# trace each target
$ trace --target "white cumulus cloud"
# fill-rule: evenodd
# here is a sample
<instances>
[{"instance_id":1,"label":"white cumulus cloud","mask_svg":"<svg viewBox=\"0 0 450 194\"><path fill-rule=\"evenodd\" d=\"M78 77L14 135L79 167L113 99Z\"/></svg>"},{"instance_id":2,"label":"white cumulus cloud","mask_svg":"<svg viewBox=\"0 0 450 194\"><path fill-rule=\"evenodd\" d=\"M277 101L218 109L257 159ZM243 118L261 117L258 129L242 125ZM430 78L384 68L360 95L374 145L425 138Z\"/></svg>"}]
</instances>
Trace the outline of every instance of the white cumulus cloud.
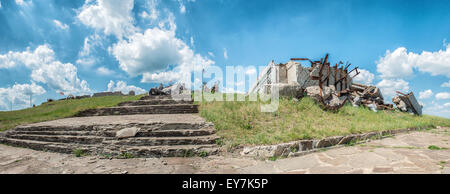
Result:
<instances>
[{"instance_id":1,"label":"white cumulus cloud","mask_svg":"<svg viewBox=\"0 0 450 194\"><path fill-rule=\"evenodd\" d=\"M430 73L432 76L441 75L448 77L450 77L450 45L447 45L446 50L441 50L434 52L424 51L419 54L412 52L407 52L407 49L403 47L398 48L392 52L388 50L384 57L380 58L377 62L377 70L381 75L382 78L404 78L412 76L414 73L414 68L421 72Z\"/></svg>"},{"instance_id":2,"label":"white cumulus cloud","mask_svg":"<svg viewBox=\"0 0 450 194\"><path fill-rule=\"evenodd\" d=\"M134 33L137 29L133 24L134 20L131 14L134 4L134 0L99 0L95 1L87 0L83 6L80 10L77 17L85 25L91 27L97 30L103 31L107 35L114 35L120 39Z\"/></svg>"},{"instance_id":3,"label":"white cumulus cloud","mask_svg":"<svg viewBox=\"0 0 450 194\"><path fill-rule=\"evenodd\" d=\"M110 80L107 87L107 91L113 92L117 91L121 91L123 94L127 94L131 91L133 91L137 94L141 94L146 93L146 90L143 89L135 86L133 85L127 85L127 83L123 81L118 81L116 84L114 81Z\"/></svg>"},{"instance_id":4,"label":"white cumulus cloud","mask_svg":"<svg viewBox=\"0 0 450 194\"><path fill-rule=\"evenodd\" d=\"M363 69L359 69L360 74L359 74L355 77L353 79L354 82L363 84L367 85L371 85L372 84L375 77L375 75L368 71ZM350 76L354 76L356 73L354 70L350 75Z\"/></svg>"},{"instance_id":5,"label":"white cumulus cloud","mask_svg":"<svg viewBox=\"0 0 450 194\"><path fill-rule=\"evenodd\" d=\"M430 98L433 94L432 90L429 89L421 92L419 92L419 99L425 99Z\"/></svg>"},{"instance_id":6,"label":"white cumulus cloud","mask_svg":"<svg viewBox=\"0 0 450 194\"><path fill-rule=\"evenodd\" d=\"M409 90L409 83L405 81L402 79L385 79L381 81L376 85L376 86L380 88L382 93L385 97L385 98L386 102L390 100L388 99L393 97L396 95L396 91L404 92L408 92ZM389 98L386 98L387 97L389 97Z\"/></svg>"},{"instance_id":7,"label":"white cumulus cloud","mask_svg":"<svg viewBox=\"0 0 450 194\"><path fill-rule=\"evenodd\" d=\"M214 63L214 62L194 52L185 42L175 37L175 31L162 29L156 27L154 28L148 29L143 33L137 33L130 37L129 40L123 40L113 46L113 54L119 62L120 68L132 76L143 75L142 82L160 82L177 81L184 77L183 74L188 73L192 70L197 70L197 71ZM166 71L167 68L172 65L175 66L174 70Z\"/></svg>"},{"instance_id":8,"label":"white cumulus cloud","mask_svg":"<svg viewBox=\"0 0 450 194\"><path fill-rule=\"evenodd\" d=\"M450 80L447 82L445 82L441 84L441 87L450 87Z\"/></svg>"},{"instance_id":9,"label":"white cumulus cloud","mask_svg":"<svg viewBox=\"0 0 450 194\"><path fill-rule=\"evenodd\" d=\"M450 93L446 92L440 92L442 93L437 93L435 97L437 97L435 98L439 100L450 99Z\"/></svg>"},{"instance_id":10,"label":"white cumulus cloud","mask_svg":"<svg viewBox=\"0 0 450 194\"><path fill-rule=\"evenodd\" d=\"M11 87L5 88L0 88L0 110L8 110L12 108L15 110L18 109L24 108L30 105L29 103L30 97L32 97L32 101L34 96L42 95L42 94L46 93L46 91L43 87L38 85L33 82L30 84L16 84ZM33 100L32 103L34 103Z\"/></svg>"},{"instance_id":11,"label":"white cumulus cloud","mask_svg":"<svg viewBox=\"0 0 450 194\"><path fill-rule=\"evenodd\" d=\"M51 88L59 92L59 91L75 94L81 94L90 92L89 86L85 80L79 80L77 73L77 69L72 63L63 63L57 60L54 52L48 44L38 46L33 52L29 47L26 51L20 52L15 52L11 51L6 54L0 56L0 68L11 68L23 65L32 70L31 76L32 80L46 84Z\"/></svg>"}]
</instances>

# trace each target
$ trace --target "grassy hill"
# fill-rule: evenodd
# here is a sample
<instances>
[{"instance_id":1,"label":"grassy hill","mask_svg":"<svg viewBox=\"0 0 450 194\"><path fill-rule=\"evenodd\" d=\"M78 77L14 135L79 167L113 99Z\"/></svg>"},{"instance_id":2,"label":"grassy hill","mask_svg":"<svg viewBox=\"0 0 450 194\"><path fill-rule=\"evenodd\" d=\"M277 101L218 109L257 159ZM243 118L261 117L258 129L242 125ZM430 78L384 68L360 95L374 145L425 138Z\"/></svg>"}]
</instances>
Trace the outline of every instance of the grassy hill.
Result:
<instances>
[{"instance_id":1,"label":"grassy hill","mask_svg":"<svg viewBox=\"0 0 450 194\"><path fill-rule=\"evenodd\" d=\"M109 107L116 106L118 103L126 101L138 100L142 95L137 96L111 96L90 98L78 99L67 100L48 102L42 104L37 107L14 111L0 111L0 131L2 131L13 128L18 125L45 121L57 119L74 116L77 112L93 108Z\"/></svg>"},{"instance_id":2,"label":"grassy hill","mask_svg":"<svg viewBox=\"0 0 450 194\"><path fill-rule=\"evenodd\" d=\"M450 126L450 119L426 115L422 116L416 116L401 112L391 111L382 111L374 112L366 108L360 107L354 107L348 104L343 107L336 112L324 111L316 102L307 96L298 101L290 99L281 99L278 110L273 113L264 113L260 111L260 102L202 102L200 108L200 115L210 121L214 123L219 135L223 138L223 143L231 146L238 145L252 145L273 144L303 139L312 139L333 136L394 129L402 129L412 127L418 127L429 128L437 126Z\"/></svg>"},{"instance_id":3,"label":"grassy hill","mask_svg":"<svg viewBox=\"0 0 450 194\"><path fill-rule=\"evenodd\" d=\"M419 127L428 128L436 126L450 126L450 119L425 115L421 117L393 111L380 111L375 113L368 109L361 107L353 107L348 104L336 112L325 111L308 96L298 101L291 99L281 99L278 110L273 113L264 113L260 111L260 102L239 102L235 101L229 102L200 102L200 115L215 124L218 133L222 138L221 143L231 146L240 145L253 145L272 144L303 139L321 138L329 136L342 135L366 132L413 127ZM137 100L142 96L116 96L89 98L78 100L69 100L49 102L33 108L15 111L0 112L0 131L10 129L18 125L70 117L83 110L95 108L116 106L119 102Z\"/></svg>"}]
</instances>

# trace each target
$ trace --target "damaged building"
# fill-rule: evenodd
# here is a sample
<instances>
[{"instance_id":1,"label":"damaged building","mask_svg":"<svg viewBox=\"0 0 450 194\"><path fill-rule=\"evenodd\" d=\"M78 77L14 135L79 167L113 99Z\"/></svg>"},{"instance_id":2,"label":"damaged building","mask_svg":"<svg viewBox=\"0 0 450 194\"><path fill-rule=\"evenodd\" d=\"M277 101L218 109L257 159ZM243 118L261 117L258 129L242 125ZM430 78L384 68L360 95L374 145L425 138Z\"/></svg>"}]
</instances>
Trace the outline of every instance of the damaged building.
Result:
<instances>
[{"instance_id":1,"label":"damaged building","mask_svg":"<svg viewBox=\"0 0 450 194\"><path fill-rule=\"evenodd\" d=\"M250 89L248 94L265 94L269 95L276 91L281 96L287 96L301 98L306 94L322 104L327 110L335 110L340 108L348 101L355 106L364 106L369 108L374 111L381 110L393 110L393 104L386 104L380 89L374 86L368 86L356 83L353 83L353 78L359 74L358 67L349 70L350 64L344 64L342 61L333 65L328 61L328 53L326 56L318 61L313 61L307 58L291 58L290 62L277 64L272 61L265 67L258 77L256 81ZM398 101L403 103L399 110L406 112L411 112L421 116L421 107L417 106L417 102L411 92L410 94L401 96ZM310 67L304 66L298 61L309 61Z\"/></svg>"}]
</instances>

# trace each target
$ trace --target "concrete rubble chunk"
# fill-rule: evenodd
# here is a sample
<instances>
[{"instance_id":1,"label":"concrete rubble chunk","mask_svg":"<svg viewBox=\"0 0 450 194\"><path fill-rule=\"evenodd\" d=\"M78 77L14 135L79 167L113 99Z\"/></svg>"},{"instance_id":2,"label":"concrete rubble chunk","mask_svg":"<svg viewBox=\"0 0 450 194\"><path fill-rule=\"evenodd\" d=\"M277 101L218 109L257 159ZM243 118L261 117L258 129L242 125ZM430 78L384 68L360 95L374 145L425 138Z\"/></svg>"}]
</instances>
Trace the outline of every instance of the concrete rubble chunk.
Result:
<instances>
[{"instance_id":1,"label":"concrete rubble chunk","mask_svg":"<svg viewBox=\"0 0 450 194\"><path fill-rule=\"evenodd\" d=\"M392 100L396 105L399 110L403 112L408 112L412 114L419 115L419 116L422 115L422 105L419 104L413 93L413 92L406 94L397 91L398 96L394 97Z\"/></svg>"},{"instance_id":2,"label":"concrete rubble chunk","mask_svg":"<svg viewBox=\"0 0 450 194\"><path fill-rule=\"evenodd\" d=\"M125 128L120 130L116 132L116 137L118 138L122 138L135 137L136 135L140 130L141 129L136 127L133 127L129 128Z\"/></svg>"}]
</instances>

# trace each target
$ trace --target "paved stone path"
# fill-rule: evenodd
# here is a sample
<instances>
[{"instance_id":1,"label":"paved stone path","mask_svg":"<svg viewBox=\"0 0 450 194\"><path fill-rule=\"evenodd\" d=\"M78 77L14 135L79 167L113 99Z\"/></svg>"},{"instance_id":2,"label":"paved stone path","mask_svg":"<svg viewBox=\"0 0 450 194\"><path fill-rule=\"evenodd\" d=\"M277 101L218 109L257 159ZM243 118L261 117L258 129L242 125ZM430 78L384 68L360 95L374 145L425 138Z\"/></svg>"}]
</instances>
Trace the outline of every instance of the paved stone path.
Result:
<instances>
[{"instance_id":1,"label":"paved stone path","mask_svg":"<svg viewBox=\"0 0 450 194\"><path fill-rule=\"evenodd\" d=\"M414 132L358 145L331 149L298 157L281 159L274 161L262 161L230 154L201 158L197 157L189 158L144 158L122 159L103 159L92 156L78 158L72 155L36 151L28 149L0 145L0 173L297 173L301 174L306 173L441 173L450 174L450 128L442 128L426 131ZM428 149L437 147L442 149Z\"/></svg>"}]
</instances>

